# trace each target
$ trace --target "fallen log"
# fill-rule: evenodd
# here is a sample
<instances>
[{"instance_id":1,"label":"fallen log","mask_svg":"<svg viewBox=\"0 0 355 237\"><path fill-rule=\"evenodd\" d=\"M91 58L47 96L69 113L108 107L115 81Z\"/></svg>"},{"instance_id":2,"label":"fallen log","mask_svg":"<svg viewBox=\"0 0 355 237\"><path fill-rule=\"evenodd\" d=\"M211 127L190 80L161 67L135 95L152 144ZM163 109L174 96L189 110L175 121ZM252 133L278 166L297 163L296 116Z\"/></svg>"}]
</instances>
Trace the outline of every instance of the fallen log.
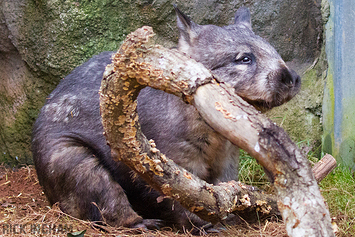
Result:
<instances>
[{"instance_id":1,"label":"fallen log","mask_svg":"<svg viewBox=\"0 0 355 237\"><path fill-rule=\"evenodd\" d=\"M122 45L113 59L113 63L107 66L100 91L100 105L105 135L111 148L114 159L122 161L135 171L153 187L167 197L174 198L189 210L203 219L215 223L226 219L229 214L247 210L258 210L265 213L277 210L272 197L250 187L234 181L217 185L211 185L197 178L160 153L153 141L147 141L140 129L136 107L136 99L140 90L145 86L150 86L173 94L194 105L206 121L215 129L236 145L240 147L257 159L273 178L278 197L277 204L285 222L287 231L290 236L334 236L330 222L330 216L313 175L308 161L283 130L235 94L233 88L220 82L202 65L174 50L166 49L160 46L149 46L148 41L153 34L151 27L144 27L130 34Z\"/></svg>"}]
</instances>

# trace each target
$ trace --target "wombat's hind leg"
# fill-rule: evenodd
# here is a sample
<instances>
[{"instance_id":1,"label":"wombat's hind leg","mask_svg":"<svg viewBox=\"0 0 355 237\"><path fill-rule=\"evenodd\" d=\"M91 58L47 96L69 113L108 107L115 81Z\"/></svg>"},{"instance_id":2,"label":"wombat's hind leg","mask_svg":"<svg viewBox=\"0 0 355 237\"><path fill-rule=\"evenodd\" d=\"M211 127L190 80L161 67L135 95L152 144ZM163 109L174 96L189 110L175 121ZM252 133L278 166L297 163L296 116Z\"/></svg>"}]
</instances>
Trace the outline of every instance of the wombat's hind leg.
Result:
<instances>
[{"instance_id":1,"label":"wombat's hind leg","mask_svg":"<svg viewBox=\"0 0 355 237\"><path fill-rule=\"evenodd\" d=\"M92 221L101 224L107 224L112 226L139 227L150 229L157 229L161 224L159 220L145 220L135 212L132 208L122 187L116 182L112 178L109 172L91 152L87 147L81 146L71 146L54 153L51 157L51 173L50 177L55 178L56 181L52 190L57 193L51 193L49 198L52 203L59 202L61 210L75 217ZM59 174L56 177L55 173Z\"/></svg>"}]
</instances>

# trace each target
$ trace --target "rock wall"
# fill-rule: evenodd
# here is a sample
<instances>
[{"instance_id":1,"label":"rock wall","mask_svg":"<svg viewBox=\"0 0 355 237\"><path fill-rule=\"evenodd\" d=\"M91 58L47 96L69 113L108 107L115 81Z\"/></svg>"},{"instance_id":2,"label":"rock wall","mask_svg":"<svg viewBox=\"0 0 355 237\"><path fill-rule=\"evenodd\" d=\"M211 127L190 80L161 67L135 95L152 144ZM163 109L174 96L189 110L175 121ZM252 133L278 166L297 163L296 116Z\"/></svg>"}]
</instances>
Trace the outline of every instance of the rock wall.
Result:
<instances>
[{"instance_id":1,"label":"rock wall","mask_svg":"<svg viewBox=\"0 0 355 237\"><path fill-rule=\"evenodd\" d=\"M312 142L320 140L321 127L320 123L322 94L323 72L326 65L320 56L323 44L323 22L321 8L321 0L236 0L232 1L210 0L202 1L184 0L180 1L162 0L46 0L0 0L0 153L0 160L12 163L31 163L30 143L31 127L46 97L65 75L93 55L106 50L117 50L122 41L128 33L143 25L151 25L157 34L156 42L168 47L176 45L178 37L172 3L177 3L179 7L197 23L223 25L231 23L236 9L243 5L250 8L255 32L268 40L301 75L319 58L318 62L313 65L314 69L308 70L303 80L306 86L297 98L292 102L275 111L270 115L283 125L297 141L307 139ZM293 131L294 127L301 128L302 131ZM295 106L297 112L293 112Z\"/></svg>"}]
</instances>

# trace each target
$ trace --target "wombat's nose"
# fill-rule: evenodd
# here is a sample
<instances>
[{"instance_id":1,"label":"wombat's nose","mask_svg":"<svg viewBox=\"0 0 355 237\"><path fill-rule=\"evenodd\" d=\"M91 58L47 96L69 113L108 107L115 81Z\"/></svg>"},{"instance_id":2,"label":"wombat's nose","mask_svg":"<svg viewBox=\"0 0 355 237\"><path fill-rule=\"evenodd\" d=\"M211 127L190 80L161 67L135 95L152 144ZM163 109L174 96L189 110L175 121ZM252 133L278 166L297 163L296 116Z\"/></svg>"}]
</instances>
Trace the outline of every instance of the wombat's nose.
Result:
<instances>
[{"instance_id":1,"label":"wombat's nose","mask_svg":"<svg viewBox=\"0 0 355 237\"><path fill-rule=\"evenodd\" d=\"M288 71L290 71L290 74L292 79L292 83L295 87L296 86L300 85L301 81L301 79L299 75L293 70L292 69Z\"/></svg>"},{"instance_id":2,"label":"wombat's nose","mask_svg":"<svg viewBox=\"0 0 355 237\"><path fill-rule=\"evenodd\" d=\"M295 87L298 87L300 84L301 79L299 75L293 70L285 68L283 68L282 71L281 76L282 74L281 79L284 84L291 85Z\"/></svg>"}]
</instances>

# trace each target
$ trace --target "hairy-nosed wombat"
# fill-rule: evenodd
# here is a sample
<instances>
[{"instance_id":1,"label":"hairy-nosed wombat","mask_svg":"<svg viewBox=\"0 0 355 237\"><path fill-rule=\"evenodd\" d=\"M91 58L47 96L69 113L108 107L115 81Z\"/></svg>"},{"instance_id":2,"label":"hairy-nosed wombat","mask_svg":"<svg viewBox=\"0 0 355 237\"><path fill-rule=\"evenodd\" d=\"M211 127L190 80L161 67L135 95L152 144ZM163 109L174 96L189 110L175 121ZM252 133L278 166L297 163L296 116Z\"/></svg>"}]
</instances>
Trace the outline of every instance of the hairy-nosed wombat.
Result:
<instances>
[{"instance_id":1,"label":"hairy-nosed wombat","mask_svg":"<svg viewBox=\"0 0 355 237\"><path fill-rule=\"evenodd\" d=\"M111 62L112 52L105 52L95 56L77 68L61 82L55 90L51 93L34 126L33 133L32 149L39 180L51 204L58 202L62 210L76 217L93 221L103 221L112 225L120 226L153 228L157 225L165 225L188 228L201 226L206 223L186 210L173 200L167 198L158 203L159 193L149 188L145 182L138 178L134 179L131 170L122 163L117 163L112 160L109 147L104 139L99 108L99 89L105 66ZM266 110L286 102L296 94L300 87L300 78L295 72L289 69L274 48L252 32L249 9L241 8L236 12L234 24L224 27L209 25L197 25L176 8L178 26L180 33L178 49L200 62L220 78L234 87L236 93L261 110ZM210 183L217 183L221 181L236 180L238 172L238 149L204 122L194 107L186 104L173 95L147 87L142 90L138 98L138 112L142 130L148 139L153 139L159 149L178 164Z\"/></svg>"}]
</instances>

